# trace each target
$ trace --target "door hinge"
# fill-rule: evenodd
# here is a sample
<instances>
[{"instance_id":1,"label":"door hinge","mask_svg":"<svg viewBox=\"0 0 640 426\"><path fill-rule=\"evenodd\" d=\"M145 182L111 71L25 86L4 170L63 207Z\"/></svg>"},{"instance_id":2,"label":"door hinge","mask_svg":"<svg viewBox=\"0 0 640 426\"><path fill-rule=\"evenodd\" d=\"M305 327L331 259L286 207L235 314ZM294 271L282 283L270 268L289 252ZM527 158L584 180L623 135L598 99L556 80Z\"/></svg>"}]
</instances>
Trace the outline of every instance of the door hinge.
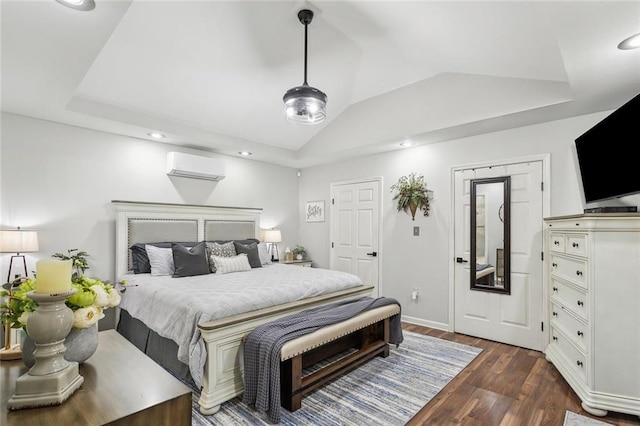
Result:
<instances>
[{"instance_id":1,"label":"door hinge","mask_svg":"<svg viewBox=\"0 0 640 426\"><path fill-rule=\"evenodd\" d=\"M544 183L545 182L541 181L541 191L544 191Z\"/></svg>"},{"instance_id":2,"label":"door hinge","mask_svg":"<svg viewBox=\"0 0 640 426\"><path fill-rule=\"evenodd\" d=\"M544 252L541 252L541 261L544 261Z\"/></svg>"},{"instance_id":3,"label":"door hinge","mask_svg":"<svg viewBox=\"0 0 640 426\"><path fill-rule=\"evenodd\" d=\"M334 244L335 243L331 242L331 248L334 248Z\"/></svg>"},{"instance_id":4,"label":"door hinge","mask_svg":"<svg viewBox=\"0 0 640 426\"><path fill-rule=\"evenodd\" d=\"M544 332L544 324L545 323L541 322L541 331Z\"/></svg>"},{"instance_id":5,"label":"door hinge","mask_svg":"<svg viewBox=\"0 0 640 426\"><path fill-rule=\"evenodd\" d=\"M335 201L333 197L331 201L332 205L336 204L335 203Z\"/></svg>"}]
</instances>

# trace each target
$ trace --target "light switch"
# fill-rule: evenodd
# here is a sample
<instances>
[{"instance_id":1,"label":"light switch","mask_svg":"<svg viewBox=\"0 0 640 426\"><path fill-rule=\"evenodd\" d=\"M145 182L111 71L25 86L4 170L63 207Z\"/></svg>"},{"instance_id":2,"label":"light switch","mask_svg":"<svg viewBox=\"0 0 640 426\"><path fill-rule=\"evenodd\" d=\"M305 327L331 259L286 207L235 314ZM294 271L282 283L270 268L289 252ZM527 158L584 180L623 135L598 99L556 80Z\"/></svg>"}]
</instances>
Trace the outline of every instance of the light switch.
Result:
<instances>
[{"instance_id":1,"label":"light switch","mask_svg":"<svg viewBox=\"0 0 640 426\"><path fill-rule=\"evenodd\" d=\"M413 235L415 236L419 236L419 226L414 226L413 229Z\"/></svg>"}]
</instances>

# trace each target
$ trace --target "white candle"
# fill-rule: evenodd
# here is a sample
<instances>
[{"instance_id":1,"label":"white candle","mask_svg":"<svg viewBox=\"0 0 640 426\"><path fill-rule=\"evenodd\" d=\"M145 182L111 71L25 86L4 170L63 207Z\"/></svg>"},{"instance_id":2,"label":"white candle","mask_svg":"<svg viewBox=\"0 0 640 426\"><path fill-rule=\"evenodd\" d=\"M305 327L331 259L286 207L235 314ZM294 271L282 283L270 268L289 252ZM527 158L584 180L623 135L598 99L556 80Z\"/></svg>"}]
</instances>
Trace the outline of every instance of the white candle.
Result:
<instances>
[{"instance_id":1,"label":"white candle","mask_svg":"<svg viewBox=\"0 0 640 426\"><path fill-rule=\"evenodd\" d=\"M72 264L71 260L43 259L36 262L36 274L35 291L38 293L62 293L71 290L71 270Z\"/></svg>"}]
</instances>

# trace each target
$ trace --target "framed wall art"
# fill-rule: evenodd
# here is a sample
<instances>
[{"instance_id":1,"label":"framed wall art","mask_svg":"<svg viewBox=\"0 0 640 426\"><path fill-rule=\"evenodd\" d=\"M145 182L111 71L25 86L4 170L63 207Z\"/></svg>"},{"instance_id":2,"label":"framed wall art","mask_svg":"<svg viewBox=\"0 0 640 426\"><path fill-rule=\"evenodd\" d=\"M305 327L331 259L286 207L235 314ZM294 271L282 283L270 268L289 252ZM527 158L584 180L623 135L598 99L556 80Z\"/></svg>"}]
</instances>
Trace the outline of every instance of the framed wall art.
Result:
<instances>
[{"instance_id":1,"label":"framed wall art","mask_svg":"<svg viewBox=\"0 0 640 426\"><path fill-rule=\"evenodd\" d=\"M325 218L325 205L324 201L312 201L306 203L306 208L305 212L306 222L324 222Z\"/></svg>"}]
</instances>

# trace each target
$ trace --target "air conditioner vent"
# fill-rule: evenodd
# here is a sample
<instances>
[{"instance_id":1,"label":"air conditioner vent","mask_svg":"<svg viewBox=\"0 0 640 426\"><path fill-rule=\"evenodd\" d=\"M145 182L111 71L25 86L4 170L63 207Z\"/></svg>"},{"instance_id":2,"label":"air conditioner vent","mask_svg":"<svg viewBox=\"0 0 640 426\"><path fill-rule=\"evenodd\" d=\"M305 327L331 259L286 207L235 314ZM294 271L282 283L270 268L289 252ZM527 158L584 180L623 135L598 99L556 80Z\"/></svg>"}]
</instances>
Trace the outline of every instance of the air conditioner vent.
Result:
<instances>
[{"instance_id":1,"label":"air conditioner vent","mask_svg":"<svg viewBox=\"0 0 640 426\"><path fill-rule=\"evenodd\" d=\"M225 166L223 161L219 159L182 153L178 152L169 152L167 155L167 175L172 176L215 181L219 181L225 178Z\"/></svg>"}]
</instances>

